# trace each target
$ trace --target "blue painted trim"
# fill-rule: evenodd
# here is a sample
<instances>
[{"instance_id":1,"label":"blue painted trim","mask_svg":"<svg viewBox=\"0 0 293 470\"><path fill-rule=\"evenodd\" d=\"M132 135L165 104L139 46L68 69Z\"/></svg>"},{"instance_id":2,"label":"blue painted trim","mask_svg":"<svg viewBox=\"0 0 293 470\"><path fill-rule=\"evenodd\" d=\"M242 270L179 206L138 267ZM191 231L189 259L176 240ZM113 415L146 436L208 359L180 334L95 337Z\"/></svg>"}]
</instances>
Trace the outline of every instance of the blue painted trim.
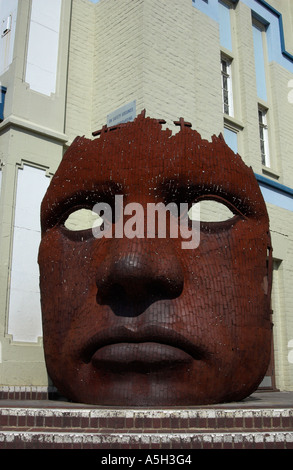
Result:
<instances>
[{"instance_id":1,"label":"blue painted trim","mask_svg":"<svg viewBox=\"0 0 293 470\"><path fill-rule=\"evenodd\" d=\"M279 12L266 1L264 0L254 0L259 3L267 9L276 16L277 16L279 23L280 38L281 44L282 54L286 57L291 61L293 61L293 55L286 51L285 41L283 23L282 14Z\"/></svg>"},{"instance_id":2,"label":"blue painted trim","mask_svg":"<svg viewBox=\"0 0 293 470\"><path fill-rule=\"evenodd\" d=\"M270 43L269 54L271 50L271 60L275 60L275 61L289 70L292 71L293 55L286 50L284 32L282 14L274 8L265 0L232 0L233 3L237 3L237 1L241 1L247 5L251 10L253 16L261 21L266 26L272 26L272 30L270 34L274 34L270 38ZM218 0L211 0L207 3L202 0L192 0L192 5L217 22L219 22L218 9ZM277 22L276 26L279 31L279 36L278 41L275 36L276 32L269 19L264 17L269 14L274 16ZM279 47L279 56L275 56L274 47ZM263 17L260 8L265 9L267 14L263 10ZM255 9L253 8L253 4L255 5ZM281 59L285 59L283 63ZM287 60L291 63L286 62Z\"/></svg>"},{"instance_id":3,"label":"blue painted trim","mask_svg":"<svg viewBox=\"0 0 293 470\"><path fill-rule=\"evenodd\" d=\"M258 182L273 189L277 190L283 193L287 196L293 197L293 189L274 181L271 180L261 175L255 173L255 176Z\"/></svg>"},{"instance_id":4,"label":"blue painted trim","mask_svg":"<svg viewBox=\"0 0 293 470\"><path fill-rule=\"evenodd\" d=\"M3 86L1 86L0 104L0 121L1 123L4 119L4 110L5 94L6 94L7 88Z\"/></svg>"},{"instance_id":5,"label":"blue painted trim","mask_svg":"<svg viewBox=\"0 0 293 470\"><path fill-rule=\"evenodd\" d=\"M275 206L289 211L293 213L293 189L271 180L260 175L255 174L257 180L264 199L267 204L271 204Z\"/></svg>"}]
</instances>

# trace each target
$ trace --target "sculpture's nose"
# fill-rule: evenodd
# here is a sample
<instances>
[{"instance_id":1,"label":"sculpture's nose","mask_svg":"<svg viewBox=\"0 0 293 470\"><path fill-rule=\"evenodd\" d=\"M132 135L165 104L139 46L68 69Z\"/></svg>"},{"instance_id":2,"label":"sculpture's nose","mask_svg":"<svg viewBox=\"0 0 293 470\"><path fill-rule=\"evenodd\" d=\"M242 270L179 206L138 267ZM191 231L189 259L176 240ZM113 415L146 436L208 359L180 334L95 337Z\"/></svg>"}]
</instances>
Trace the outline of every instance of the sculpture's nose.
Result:
<instances>
[{"instance_id":1,"label":"sculpture's nose","mask_svg":"<svg viewBox=\"0 0 293 470\"><path fill-rule=\"evenodd\" d=\"M141 314L154 302L165 299L173 299L177 297L181 294L183 287L183 272L179 260L176 255L169 252L170 248L166 241L156 242L155 249L153 241L147 240L135 239L133 240L121 240L116 244L116 248L99 264L97 271L96 281L98 289L97 300L99 304L106 304L110 306L116 315L133 317Z\"/></svg>"}]
</instances>

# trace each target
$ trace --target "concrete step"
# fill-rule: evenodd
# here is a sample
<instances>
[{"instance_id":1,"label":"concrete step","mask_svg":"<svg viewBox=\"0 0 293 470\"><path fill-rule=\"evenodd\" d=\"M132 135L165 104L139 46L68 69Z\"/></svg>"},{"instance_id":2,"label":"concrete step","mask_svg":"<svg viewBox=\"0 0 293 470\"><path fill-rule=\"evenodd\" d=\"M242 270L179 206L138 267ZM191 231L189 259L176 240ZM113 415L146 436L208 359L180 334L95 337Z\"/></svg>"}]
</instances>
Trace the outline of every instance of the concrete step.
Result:
<instances>
[{"instance_id":1,"label":"concrete step","mask_svg":"<svg viewBox=\"0 0 293 470\"><path fill-rule=\"evenodd\" d=\"M195 432L171 430L167 432L146 432L142 433L121 431L115 432L92 430L85 432L74 429L70 431L62 429L45 430L37 428L33 430L21 430L9 429L5 431L0 431L0 449L116 449L207 449L293 449L293 432L273 431L246 431L232 432L228 430L213 432Z\"/></svg>"},{"instance_id":2,"label":"concrete step","mask_svg":"<svg viewBox=\"0 0 293 470\"><path fill-rule=\"evenodd\" d=\"M290 403L271 406L267 403L253 403L251 407L249 402L232 406L200 407L192 407L185 409L133 409L111 408L45 401L25 401L21 403L10 401L0 403L0 448L5 449L19 448L32 449L54 448L59 449L214 449L258 448L269 449L293 449L293 408Z\"/></svg>"}]
</instances>

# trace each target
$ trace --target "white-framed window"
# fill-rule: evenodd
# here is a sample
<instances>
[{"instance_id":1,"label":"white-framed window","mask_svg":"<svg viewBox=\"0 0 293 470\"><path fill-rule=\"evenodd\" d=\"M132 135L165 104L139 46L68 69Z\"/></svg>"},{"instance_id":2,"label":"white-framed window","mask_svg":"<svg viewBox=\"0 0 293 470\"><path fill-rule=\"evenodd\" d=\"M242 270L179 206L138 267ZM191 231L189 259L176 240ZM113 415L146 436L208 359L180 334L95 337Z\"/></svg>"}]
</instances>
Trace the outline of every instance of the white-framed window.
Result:
<instances>
[{"instance_id":1,"label":"white-framed window","mask_svg":"<svg viewBox=\"0 0 293 470\"><path fill-rule=\"evenodd\" d=\"M261 160L263 165L267 167L270 167L270 160L269 145L268 124L267 113L268 115L268 110L264 108L260 107L258 109L259 130L260 142Z\"/></svg>"},{"instance_id":2,"label":"white-framed window","mask_svg":"<svg viewBox=\"0 0 293 470\"><path fill-rule=\"evenodd\" d=\"M223 112L226 114L232 116L234 115L233 99L232 80L232 72L231 70L232 60L222 55L221 58L221 66L222 88L222 92Z\"/></svg>"}]
</instances>

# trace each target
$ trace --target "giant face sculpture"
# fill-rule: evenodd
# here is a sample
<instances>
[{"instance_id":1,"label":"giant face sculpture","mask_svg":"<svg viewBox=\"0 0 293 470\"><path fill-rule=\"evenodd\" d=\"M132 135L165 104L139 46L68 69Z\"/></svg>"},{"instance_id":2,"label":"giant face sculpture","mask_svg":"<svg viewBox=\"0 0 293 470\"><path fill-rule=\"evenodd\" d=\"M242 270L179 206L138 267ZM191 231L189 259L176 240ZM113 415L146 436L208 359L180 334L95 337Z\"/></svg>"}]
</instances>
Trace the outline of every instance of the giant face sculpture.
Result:
<instances>
[{"instance_id":1,"label":"giant face sculpture","mask_svg":"<svg viewBox=\"0 0 293 470\"><path fill-rule=\"evenodd\" d=\"M156 120L148 118L142 113L134 122L125 124L114 130L103 129L99 137L93 140L78 137L65 154L44 198L41 209L42 239L39 253L40 279L45 357L49 375L60 392L73 401L93 404L131 406L172 406L210 404L243 399L255 390L265 374L270 358L271 330L270 312L271 256L268 214L254 174L226 144L221 136L212 138L211 142L203 140L195 130L183 125L174 136ZM165 237L142 235L146 223L144 219L137 236L128 237L121 227L121 216L125 225L131 222L131 210L123 213L124 207L135 203L144 208L150 203L169 203L194 205L203 200L214 201L229 208L233 215L222 222L200 222L200 242L195 248L183 249L180 234L177 238L170 235L171 225L179 222L174 213L166 219L170 226ZM96 203L104 203L113 208L112 219L107 221L104 211L104 236L97 238L91 228L76 231L65 227L68 216L81 208L92 209ZM115 211L114 199L117 194L124 205ZM120 225L115 237L113 229Z\"/></svg>"}]
</instances>

